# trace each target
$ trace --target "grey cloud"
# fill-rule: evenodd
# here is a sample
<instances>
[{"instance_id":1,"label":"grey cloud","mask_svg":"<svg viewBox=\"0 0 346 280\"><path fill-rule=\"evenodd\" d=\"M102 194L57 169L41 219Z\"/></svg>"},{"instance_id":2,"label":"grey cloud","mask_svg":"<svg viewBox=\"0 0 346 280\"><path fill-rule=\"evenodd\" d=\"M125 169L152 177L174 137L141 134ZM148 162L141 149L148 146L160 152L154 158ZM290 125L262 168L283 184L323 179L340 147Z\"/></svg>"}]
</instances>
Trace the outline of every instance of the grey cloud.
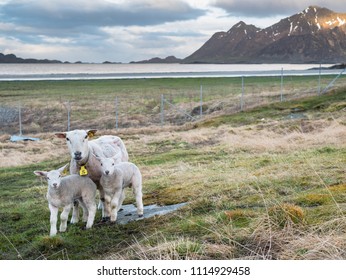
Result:
<instances>
[{"instance_id":1,"label":"grey cloud","mask_svg":"<svg viewBox=\"0 0 346 280\"><path fill-rule=\"evenodd\" d=\"M263 0L259 1L251 0L244 0L240 1L232 0L215 0L213 6L226 10L229 14L237 16L254 17L268 17L284 15L288 16L301 11L308 7L308 6L315 5L328 8L337 12L344 12L345 10L344 0L339 0L329 1L319 0L315 1L311 0L293 0L289 1L285 0Z\"/></svg>"},{"instance_id":2,"label":"grey cloud","mask_svg":"<svg viewBox=\"0 0 346 280\"><path fill-rule=\"evenodd\" d=\"M16 24L26 25L36 27L62 29L76 29L89 26L93 27L110 26L122 26L139 25L143 26L160 24L160 23L197 18L205 13L204 11L190 7L187 3L180 1L154 1L150 0L142 1L132 1L122 4L103 0L83 1L48 1L44 0L31 2L16 0L3 5L1 15L1 20L12 22Z\"/></svg>"},{"instance_id":3,"label":"grey cloud","mask_svg":"<svg viewBox=\"0 0 346 280\"><path fill-rule=\"evenodd\" d=\"M165 31L162 27L159 32L149 31L152 26L165 23L195 19L205 14L206 10L196 9L182 0L133 0L129 1L107 0L21 0L13 0L6 3L0 3L0 27L1 37L10 41L14 38L23 45L36 45L42 48L58 47L71 50L69 54L60 52L52 57L55 59L75 61L69 57L75 56L77 60L91 61L90 56L95 62L107 53L106 59L111 60L115 53L122 58L113 61L123 61L136 59L131 57L140 49L145 52L168 48L177 45L169 36L191 36L195 35L187 29L182 33L169 30ZM137 29L142 30L140 33L128 34ZM88 53L89 57L86 60L83 54ZM113 27L114 33L109 32Z\"/></svg>"}]
</instances>

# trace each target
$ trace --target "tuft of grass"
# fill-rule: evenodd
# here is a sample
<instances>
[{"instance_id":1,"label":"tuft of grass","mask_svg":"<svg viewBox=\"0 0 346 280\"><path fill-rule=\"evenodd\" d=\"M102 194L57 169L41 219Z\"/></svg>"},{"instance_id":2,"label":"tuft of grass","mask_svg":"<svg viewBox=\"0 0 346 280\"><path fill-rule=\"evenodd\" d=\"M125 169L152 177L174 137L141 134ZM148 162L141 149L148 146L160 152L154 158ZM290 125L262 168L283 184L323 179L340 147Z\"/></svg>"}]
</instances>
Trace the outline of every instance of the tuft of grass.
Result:
<instances>
[{"instance_id":1,"label":"tuft of grass","mask_svg":"<svg viewBox=\"0 0 346 280\"><path fill-rule=\"evenodd\" d=\"M296 205L287 203L283 203L283 204L276 205L268 209L268 214L270 218L274 225L276 225L282 228L293 223L299 225L304 224L305 220L305 215L304 210L300 207Z\"/></svg>"},{"instance_id":2,"label":"tuft of grass","mask_svg":"<svg viewBox=\"0 0 346 280\"><path fill-rule=\"evenodd\" d=\"M236 209L232 210L228 210L223 212L224 213L220 216L224 218L223 219L229 222L232 222L234 226L239 227L246 227L250 225L251 221L251 219L255 217L255 215L253 211L251 211L243 209Z\"/></svg>"},{"instance_id":3,"label":"tuft of grass","mask_svg":"<svg viewBox=\"0 0 346 280\"><path fill-rule=\"evenodd\" d=\"M37 241L39 245L40 249L40 250L44 251L49 250L55 250L63 248L64 244L65 244L64 240L60 235L52 237L48 236L43 236L39 238L38 239Z\"/></svg>"}]
</instances>

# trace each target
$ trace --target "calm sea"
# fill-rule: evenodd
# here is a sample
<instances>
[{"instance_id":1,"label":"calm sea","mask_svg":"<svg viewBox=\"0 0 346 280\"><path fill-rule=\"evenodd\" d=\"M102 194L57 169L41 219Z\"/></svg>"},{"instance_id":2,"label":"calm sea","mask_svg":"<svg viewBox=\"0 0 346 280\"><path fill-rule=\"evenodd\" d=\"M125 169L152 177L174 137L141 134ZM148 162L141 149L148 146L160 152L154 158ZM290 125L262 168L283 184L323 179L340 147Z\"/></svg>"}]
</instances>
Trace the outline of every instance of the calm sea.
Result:
<instances>
[{"instance_id":1,"label":"calm sea","mask_svg":"<svg viewBox=\"0 0 346 280\"><path fill-rule=\"evenodd\" d=\"M159 78L190 77L227 77L250 76L272 76L281 75L282 68L284 75L318 75L320 70L307 70L313 68L318 68L319 64L224 64L129 64L0 64L0 81L11 80L61 80L84 79L121 79L144 78ZM339 73L339 70L322 70L322 74L330 74ZM331 65L322 65L322 67L327 67Z\"/></svg>"}]
</instances>

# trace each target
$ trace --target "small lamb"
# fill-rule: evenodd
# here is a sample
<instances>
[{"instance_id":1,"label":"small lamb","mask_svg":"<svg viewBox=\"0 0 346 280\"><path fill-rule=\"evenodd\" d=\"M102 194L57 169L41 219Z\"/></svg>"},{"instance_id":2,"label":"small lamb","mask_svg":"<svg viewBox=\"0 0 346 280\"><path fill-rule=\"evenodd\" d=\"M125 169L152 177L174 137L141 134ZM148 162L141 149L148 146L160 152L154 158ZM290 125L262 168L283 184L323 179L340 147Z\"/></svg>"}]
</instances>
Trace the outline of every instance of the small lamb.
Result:
<instances>
[{"instance_id":1,"label":"small lamb","mask_svg":"<svg viewBox=\"0 0 346 280\"><path fill-rule=\"evenodd\" d=\"M78 200L81 204L84 210L83 221L86 221L86 229L91 228L93 224L96 211L95 194L96 196L96 185L88 176L80 176L75 174L62 177L63 172L67 166L67 164L57 170L53 170L48 172L44 171L34 171L34 174L38 176L43 177L48 181L48 187L47 196L50 212L50 236L55 236L57 232L57 217L59 207L64 207L60 217L61 221L59 232L65 232L67 227L67 221L69 213L75 200ZM71 223L77 223L79 219L79 213L71 218Z\"/></svg>"},{"instance_id":2,"label":"small lamb","mask_svg":"<svg viewBox=\"0 0 346 280\"><path fill-rule=\"evenodd\" d=\"M101 164L102 174L100 182L104 190L105 196L105 215L106 219L110 217L110 222L115 222L117 218L117 213L120 209L125 198L124 187L132 187L134 196L136 200L137 212L140 218L143 216L142 187L142 177L141 173L139 169L135 164L128 162L124 162L116 163L116 159L113 158L97 157Z\"/></svg>"}]
</instances>

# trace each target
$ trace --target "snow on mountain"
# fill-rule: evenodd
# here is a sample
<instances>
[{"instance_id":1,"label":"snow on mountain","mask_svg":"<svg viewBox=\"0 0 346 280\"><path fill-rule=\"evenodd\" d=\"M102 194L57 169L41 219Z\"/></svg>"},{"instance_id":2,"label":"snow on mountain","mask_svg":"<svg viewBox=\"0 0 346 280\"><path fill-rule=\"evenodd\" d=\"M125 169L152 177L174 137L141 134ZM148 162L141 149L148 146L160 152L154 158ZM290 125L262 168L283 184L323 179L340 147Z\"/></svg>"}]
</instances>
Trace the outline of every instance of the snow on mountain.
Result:
<instances>
[{"instance_id":1,"label":"snow on mountain","mask_svg":"<svg viewBox=\"0 0 346 280\"><path fill-rule=\"evenodd\" d=\"M219 32L215 34L198 50L183 60L187 63L275 63L279 62L292 63L308 63L323 62L334 63L346 61L346 14L336 13L326 8L321 8L317 6L310 6L301 12L283 19L269 27L261 29L253 25L249 25L241 21L226 32Z\"/></svg>"}]
</instances>

